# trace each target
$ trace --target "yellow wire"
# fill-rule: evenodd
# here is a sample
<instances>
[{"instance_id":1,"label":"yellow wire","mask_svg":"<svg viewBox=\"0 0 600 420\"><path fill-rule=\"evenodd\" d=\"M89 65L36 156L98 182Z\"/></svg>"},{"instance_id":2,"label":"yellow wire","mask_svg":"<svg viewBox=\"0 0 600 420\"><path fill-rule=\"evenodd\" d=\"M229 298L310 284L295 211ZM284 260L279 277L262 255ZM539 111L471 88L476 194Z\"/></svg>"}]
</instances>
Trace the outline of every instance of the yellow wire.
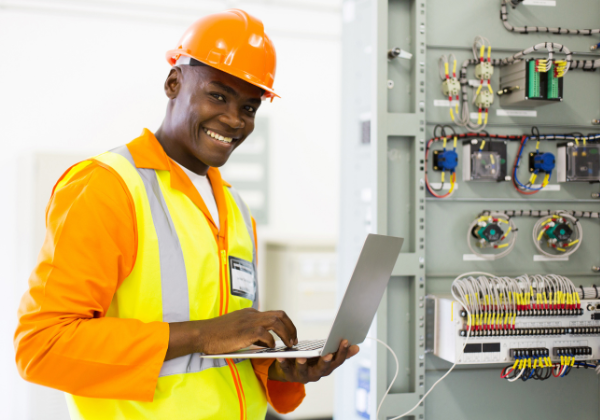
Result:
<instances>
[{"instance_id":1,"label":"yellow wire","mask_svg":"<svg viewBox=\"0 0 600 420\"><path fill-rule=\"evenodd\" d=\"M446 61L444 64L445 71L445 75L448 76L449 76L448 68L448 64Z\"/></svg>"},{"instance_id":2,"label":"yellow wire","mask_svg":"<svg viewBox=\"0 0 600 420\"><path fill-rule=\"evenodd\" d=\"M488 114L487 109L485 113L484 124L488 125L487 124L488 120ZM492 154L491 156L493 156Z\"/></svg>"},{"instance_id":3,"label":"yellow wire","mask_svg":"<svg viewBox=\"0 0 600 420\"><path fill-rule=\"evenodd\" d=\"M480 150L483 150L484 146L486 142L487 141L483 140L480 147Z\"/></svg>"},{"instance_id":4,"label":"yellow wire","mask_svg":"<svg viewBox=\"0 0 600 420\"><path fill-rule=\"evenodd\" d=\"M509 245L508 243L506 244L498 245L497 248L498 249L504 248L508 246Z\"/></svg>"},{"instance_id":5,"label":"yellow wire","mask_svg":"<svg viewBox=\"0 0 600 420\"><path fill-rule=\"evenodd\" d=\"M453 74L457 73L456 72L457 62L456 58L453 62Z\"/></svg>"},{"instance_id":6,"label":"yellow wire","mask_svg":"<svg viewBox=\"0 0 600 420\"><path fill-rule=\"evenodd\" d=\"M491 46L488 46L488 51L487 58L490 59L491 57Z\"/></svg>"},{"instance_id":7,"label":"yellow wire","mask_svg":"<svg viewBox=\"0 0 600 420\"><path fill-rule=\"evenodd\" d=\"M480 58L483 58L484 56L485 46L482 45L480 49Z\"/></svg>"},{"instance_id":8,"label":"yellow wire","mask_svg":"<svg viewBox=\"0 0 600 420\"><path fill-rule=\"evenodd\" d=\"M540 232L537 239L539 241L541 240L545 231L544 230L540 231Z\"/></svg>"},{"instance_id":9,"label":"yellow wire","mask_svg":"<svg viewBox=\"0 0 600 420\"><path fill-rule=\"evenodd\" d=\"M482 121L482 114L480 111L478 114L478 125L481 125Z\"/></svg>"},{"instance_id":10,"label":"yellow wire","mask_svg":"<svg viewBox=\"0 0 600 420\"><path fill-rule=\"evenodd\" d=\"M443 142L443 147L446 148L447 142L447 138L445 137L442 138Z\"/></svg>"},{"instance_id":11,"label":"yellow wire","mask_svg":"<svg viewBox=\"0 0 600 420\"><path fill-rule=\"evenodd\" d=\"M454 136L454 148L458 147L457 146L457 136Z\"/></svg>"}]
</instances>

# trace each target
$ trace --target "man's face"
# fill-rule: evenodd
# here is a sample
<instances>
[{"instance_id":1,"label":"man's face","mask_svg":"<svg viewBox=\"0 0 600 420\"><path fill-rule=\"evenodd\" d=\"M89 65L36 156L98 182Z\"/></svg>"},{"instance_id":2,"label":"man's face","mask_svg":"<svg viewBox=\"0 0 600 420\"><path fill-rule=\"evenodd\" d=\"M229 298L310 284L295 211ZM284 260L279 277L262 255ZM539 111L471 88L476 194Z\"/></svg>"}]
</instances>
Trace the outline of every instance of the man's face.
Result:
<instances>
[{"instance_id":1,"label":"man's face","mask_svg":"<svg viewBox=\"0 0 600 420\"><path fill-rule=\"evenodd\" d=\"M171 122L176 135L173 139L179 154L187 155L179 157L187 161L194 158L211 167L220 167L226 163L233 150L239 146L254 129L255 114L261 103L262 90L252 84L208 66L182 66L173 70L179 73L175 84L179 83L174 100L171 115ZM177 88L170 80L174 73L170 74L165 87L169 96L169 88Z\"/></svg>"}]
</instances>

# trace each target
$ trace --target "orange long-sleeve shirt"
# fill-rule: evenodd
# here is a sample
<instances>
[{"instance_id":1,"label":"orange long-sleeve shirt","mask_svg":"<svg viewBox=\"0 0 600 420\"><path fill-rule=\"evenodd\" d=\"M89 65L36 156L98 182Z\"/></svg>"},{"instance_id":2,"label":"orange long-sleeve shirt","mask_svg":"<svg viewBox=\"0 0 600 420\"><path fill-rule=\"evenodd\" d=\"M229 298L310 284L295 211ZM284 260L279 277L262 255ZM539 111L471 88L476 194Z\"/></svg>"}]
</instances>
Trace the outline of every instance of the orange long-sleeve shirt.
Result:
<instances>
[{"instance_id":1,"label":"orange long-sleeve shirt","mask_svg":"<svg viewBox=\"0 0 600 420\"><path fill-rule=\"evenodd\" d=\"M137 250L137 233L133 200L120 177L110 169L94 162L71 178L64 187L53 193L47 208L46 218L47 234L36 266L29 280L29 289L23 296L19 310L19 322L14 339L18 369L22 377L31 382L87 397L152 401L160 370L167 350L169 338L169 325L163 322L144 323L138 320L105 317L115 292L134 267ZM268 400L277 411L284 413L294 410L304 398L304 385L295 383L280 383L268 379L268 368L272 360L256 361L252 362L257 376L263 384ZM148 137L146 154L159 155L161 159L169 159L152 134L146 131ZM187 177L188 188L195 189Z\"/></svg>"}]
</instances>

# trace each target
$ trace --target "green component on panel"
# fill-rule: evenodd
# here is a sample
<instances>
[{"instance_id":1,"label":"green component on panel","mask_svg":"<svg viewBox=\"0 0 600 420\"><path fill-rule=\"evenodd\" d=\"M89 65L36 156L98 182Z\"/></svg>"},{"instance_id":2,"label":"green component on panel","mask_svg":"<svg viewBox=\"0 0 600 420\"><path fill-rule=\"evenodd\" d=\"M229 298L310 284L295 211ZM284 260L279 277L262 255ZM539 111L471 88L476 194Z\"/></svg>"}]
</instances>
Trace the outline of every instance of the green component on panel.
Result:
<instances>
[{"instance_id":1,"label":"green component on panel","mask_svg":"<svg viewBox=\"0 0 600 420\"><path fill-rule=\"evenodd\" d=\"M547 98L550 99L557 99L559 96L559 80L554 74L554 64L552 64L552 66L548 72L547 74L548 76L548 84Z\"/></svg>"},{"instance_id":2,"label":"green component on panel","mask_svg":"<svg viewBox=\"0 0 600 420\"><path fill-rule=\"evenodd\" d=\"M535 60L530 60L528 63L528 98L536 98L540 97L540 73L536 71L536 65Z\"/></svg>"}]
</instances>

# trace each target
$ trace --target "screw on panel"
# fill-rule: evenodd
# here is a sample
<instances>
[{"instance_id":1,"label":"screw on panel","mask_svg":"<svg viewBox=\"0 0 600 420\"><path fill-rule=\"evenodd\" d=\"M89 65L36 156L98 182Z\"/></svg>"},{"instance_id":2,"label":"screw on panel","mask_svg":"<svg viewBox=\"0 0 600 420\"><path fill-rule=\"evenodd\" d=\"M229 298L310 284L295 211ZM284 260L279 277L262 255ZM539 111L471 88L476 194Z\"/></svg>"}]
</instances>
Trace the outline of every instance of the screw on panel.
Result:
<instances>
[{"instance_id":1,"label":"screw on panel","mask_svg":"<svg viewBox=\"0 0 600 420\"><path fill-rule=\"evenodd\" d=\"M388 89L392 89L394 86L394 82L393 80L389 80L388 79L387 84Z\"/></svg>"},{"instance_id":2,"label":"screw on panel","mask_svg":"<svg viewBox=\"0 0 600 420\"><path fill-rule=\"evenodd\" d=\"M592 122L593 123L591 124L598 125L600 124L600 119L593 119Z\"/></svg>"},{"instance_id":3,"label":"screw on panel","mask_svg":"<svg viewBox=\"0 0 600 420\"><path fill-rule=\"evenodd\" d=\"M600 272L600 267L598 266L592 266L592 271L595 272Z\"/></svg>"}]
</instances>

